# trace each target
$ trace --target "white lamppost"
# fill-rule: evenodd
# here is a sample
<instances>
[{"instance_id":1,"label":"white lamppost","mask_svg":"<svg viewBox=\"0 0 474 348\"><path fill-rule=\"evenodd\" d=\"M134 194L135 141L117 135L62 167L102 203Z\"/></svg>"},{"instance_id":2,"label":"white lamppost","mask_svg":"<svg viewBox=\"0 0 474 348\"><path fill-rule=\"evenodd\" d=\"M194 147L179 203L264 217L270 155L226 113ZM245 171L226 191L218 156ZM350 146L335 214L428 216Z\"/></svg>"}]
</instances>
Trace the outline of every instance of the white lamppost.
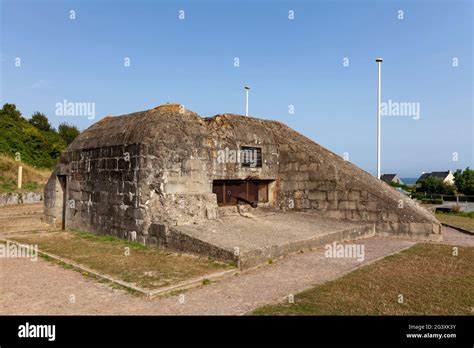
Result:
<instances>
[{"instance_id":1,"label":"white lamppost","mask_svg":"<svg viewBox=\"0 0 474 348\"><path fill-rule=\"evenodd\" d=\"M245 112L245 116L248 116L248 112L249 96L249 92L250 88L249 86L245 86L244 88L246 92L246 103Z\"/></svg>"},{"instance_id":2,"label":"white lamppost","mask_svg":"<svg viewBox=\"0 0 474 348\"><path fill-rule=\"evenodd\" d=\"M381 67L383 60L383 58L376 58L376 61L378 65L378 89L377 94L378 92L377 99L377 178L380 179L381 175Z\"/></svg>"}]
</instances>

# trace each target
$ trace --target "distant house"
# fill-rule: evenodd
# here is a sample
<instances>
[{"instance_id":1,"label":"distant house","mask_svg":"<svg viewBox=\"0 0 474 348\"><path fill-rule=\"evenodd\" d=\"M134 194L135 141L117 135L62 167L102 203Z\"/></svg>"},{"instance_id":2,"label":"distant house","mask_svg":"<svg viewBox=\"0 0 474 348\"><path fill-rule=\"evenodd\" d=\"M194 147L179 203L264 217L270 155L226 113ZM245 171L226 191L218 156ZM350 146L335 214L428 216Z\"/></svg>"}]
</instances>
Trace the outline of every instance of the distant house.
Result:
<instances>
[{"instance_id":1,"label":"distant house","mask_svg":"<svg viewBox=\"0 0 474 348\"><path fill-rule=\"evenodd\" d=\"M435 172L427 173L423 173L417 181L418 184L421 180L425 180L431 177L435 177L440 179L445 183L450 185L454 185L454 176L450 169L449 171Z\"/></svg>"},{"instance_id":2,"label":"distant house","mask_svg":"<svg viewBox=\"0 0 474 348\"><path fill-rule=\"evenodd\" d=\"M402 180L401 180L397 174L382 174L380 179L388 183L393 182L391 183L403 184Z\"/></svg>"}]
</instances>

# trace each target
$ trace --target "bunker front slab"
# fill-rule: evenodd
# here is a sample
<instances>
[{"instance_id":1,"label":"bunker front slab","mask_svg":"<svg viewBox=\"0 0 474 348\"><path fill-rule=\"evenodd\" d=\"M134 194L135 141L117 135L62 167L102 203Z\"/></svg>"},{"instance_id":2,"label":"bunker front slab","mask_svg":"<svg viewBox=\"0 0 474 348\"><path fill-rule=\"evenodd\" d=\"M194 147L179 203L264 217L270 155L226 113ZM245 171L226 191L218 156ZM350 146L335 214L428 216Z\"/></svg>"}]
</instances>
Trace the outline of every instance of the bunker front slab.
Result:
<instances>
[{"instance_id":1,"label":"bunker front slab","mask_svg":"<svg viewBox=\"0 0 474 348\"><path fill-rule=\"evenodd\" d=\"M334 241L341 242L374 236L375 234L374 224L336 220L336 219L323 218L313 214L297 212L286 212L273 214L258 215L250 217L238 216L228 216L209 223L197 224L176 227L170 234L177 232L221 250L220 254L213 253L213 249L208 252L202 249L194 249L182 244L169 244L164 246L177 250L212 255L217 258L224 254L227 260L232 260L238 263L240 269L247 268L271 261L287 254L311 249Z\"/></svg>"}]
</instances>

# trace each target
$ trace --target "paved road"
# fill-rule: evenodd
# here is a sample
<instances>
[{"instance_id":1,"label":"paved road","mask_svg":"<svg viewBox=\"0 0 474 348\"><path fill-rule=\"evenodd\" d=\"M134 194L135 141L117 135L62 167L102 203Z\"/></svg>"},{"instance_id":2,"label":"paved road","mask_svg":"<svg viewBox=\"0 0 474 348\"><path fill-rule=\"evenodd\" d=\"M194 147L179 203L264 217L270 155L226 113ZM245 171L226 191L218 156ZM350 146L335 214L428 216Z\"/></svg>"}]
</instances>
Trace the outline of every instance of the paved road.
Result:
<instances>
[{"instance_id":1,"label":"paved road","mask_svg":"<svg viewBox=\"0 0 474 348\"><path fill-rule=\"evenodd\" d=\"M442 205L436 206L439 207L451 207L457 205L459 205L461 209L462 212L474 212L474 203L472 202L462 202L456 203L458 202L453 202L445 201Z\"/></svg>"}]
</instances>

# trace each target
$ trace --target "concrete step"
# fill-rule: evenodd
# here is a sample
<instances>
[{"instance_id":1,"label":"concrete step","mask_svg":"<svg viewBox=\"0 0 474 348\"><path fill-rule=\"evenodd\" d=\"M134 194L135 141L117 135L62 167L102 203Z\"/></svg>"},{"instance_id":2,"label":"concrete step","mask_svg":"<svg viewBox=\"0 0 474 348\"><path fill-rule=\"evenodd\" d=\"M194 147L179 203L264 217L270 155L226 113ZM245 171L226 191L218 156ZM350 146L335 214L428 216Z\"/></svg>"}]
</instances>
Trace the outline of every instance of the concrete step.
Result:
<instances>
[{"instance_id":1,"label":"concrete step","mask_svg":"<svg viewBox=\"0 0 474 348\"><path fill-rule=\"evenodd\" d=\"M313 237L307 239L285 243L277 245L272 245L261 248L243 252L239 255L238 262L239 269L247 269L266 263L270 260L274 260L286 255L302 251L307 251L317 247L335 242L340 243L365 238L373 237L375 234L375 224L368 224L361 226L340 230L321 235L316 235Z\"/></svg>"},{"instance_id":2,"label":"concrete step","mask_svg":"<svg viewBox=\"0 0 474 348\"><path fill-rule=\"evenodd\" d=\"M237 263L240 269L248 269L289 254L304 250L308 250L322 245L371 237L375 235L375 225L371 223L362 223L324 218L310 214L302 213L277 213L279 214L249 218L238 216L228 217L198 225L188 225L168 227L166 225L154 224L150 227L150 239L148 243L158 244L159 246L183 252L187 252L209 256L222 261L233 261Z\"/></svg>"},{"instance_id":3,"label":"concrete step","mask_svg":"<svg viewBox=\"0 0 474 348\"><path fill-rule=\"evenodd\" d=\"M41 211L36 211L27 213L23 212L1 212L0 210L0 218L19 217L30 217L39 218L39 219L43 216L43 212Z\"/></svg>"}]
</instances>

